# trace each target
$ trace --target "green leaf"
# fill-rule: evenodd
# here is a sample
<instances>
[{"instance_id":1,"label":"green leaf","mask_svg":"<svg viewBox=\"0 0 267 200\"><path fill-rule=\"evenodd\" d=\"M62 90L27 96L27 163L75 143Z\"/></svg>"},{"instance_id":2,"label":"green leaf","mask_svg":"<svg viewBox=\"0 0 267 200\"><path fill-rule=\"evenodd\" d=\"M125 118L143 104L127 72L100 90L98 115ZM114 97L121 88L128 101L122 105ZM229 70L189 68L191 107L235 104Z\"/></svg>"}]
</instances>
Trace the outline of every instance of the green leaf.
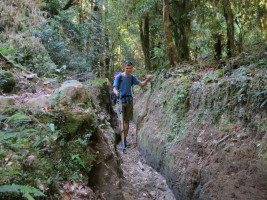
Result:
<instances>
[{"instance_id":1,"label":"green leaf","mask_svg":"<svg viewBox=\"0 0 267 200\"><path fill-rule=\"evenodd\" d=\"M13 137L18 136L16 135L20 132L13 132L9 133L4 133L0 135L0 142Z\"/></svg>"},{"instance_id":2,"label":"green leaf","mask_svg":"<svg viewBox=\"0 0 267 200\"><path fill-rule=\"evenodd\" d=\"M33 196L45 196L41 191L31 186L25 185L19 185L13 184L11 185L4 185L0 186L0 193L13 192L18 193L22 193L27 196L29 196L26 194L33 194Z\"/></svg>"},{"instance_id":3,"label":"green leaf","mask_svg":"<svg viewBox=\"0 0 267 200\"><path fill-rule=\"evenodd\" d=\"M261 95L266 95L267 94L267 90L263 90L263 91L257 93L253 95L253 97L257 97Z\"/></svg>"},{"instance_id":4,"label":"green leaf","mask_svg":"<svg viewBox=\"0 0 267 200\"><path fill-rule=\"evenodd\" d=\"M5 120L8 118L7 116L0 114L0 121Z\"/></svg>"},{"instance_id":5,"label":"green leaf","mask_svg":"<svg viewBox=\"0 0 267 200\"><path fill-rule=\"evenodd\" d=\"M6 122L8 123L12 122L23 121L30 121L31 120L29 116L19 113L17 113L11 116L12 117L7 118Z\"/></svg>"},{"instance_id":6,"label":"green leaf","mask_svg":"<svg viewBox=\"0 0 267 200\"><path fill-rule=\"evenodd\" d=\"M49 126L49 127L52 132L55 132L55 125L52 123L51 123L47 125Z\"/></svg>"},{"instance_id":7,"label":"green leaf","mask_svg":"<svg viewBox=\"0 0 267 200\"><path fill-rule=\"evenodd\" d=\"M0 132L0 142L10 138L15 137L19 135L24 135L31 134L31 135L36 133L36 130L34 129L25 129L25 130L18 132Z\"/></svg>"},{"instance_id":8,"label":"green leaf","mask_svg":"<svg viewBox=\"0 0 267 200\"><path fill-rule=\"evenodd\" d=\"M34 198L28 193L26 193L22 196L28 199L29 200L34 200Z\"/></svg>"},{"instance_id":9,"label":"green leaf","mask_svg":"<svg viewBox=\"0 0 267 200\"><path fill-rule=\"evenodd\" d=\"M7 176L14 175L20 175L22 174L18 171L2 171L4 170L0 171L0 178Z\"/></svg>"}]
</instances>

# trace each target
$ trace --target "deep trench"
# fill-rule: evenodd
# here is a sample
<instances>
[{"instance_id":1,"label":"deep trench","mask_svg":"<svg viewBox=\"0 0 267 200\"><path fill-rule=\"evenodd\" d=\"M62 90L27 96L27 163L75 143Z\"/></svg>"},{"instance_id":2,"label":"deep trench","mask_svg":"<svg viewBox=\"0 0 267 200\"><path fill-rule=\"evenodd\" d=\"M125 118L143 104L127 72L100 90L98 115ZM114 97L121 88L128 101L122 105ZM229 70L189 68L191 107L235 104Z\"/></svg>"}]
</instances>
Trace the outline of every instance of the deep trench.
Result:
<instances>
[{"instance_id":1,"label":"deep trench","mask_svg":"<svg viewBox=\"0 0 267 200\"><path fill-rule=\"evenodd\" d=\"M96 193L104 194L105 192L109 193L109 199L120 200L159 200L157 199L176 200L172 192L167 185L168 179L167 181L155 170L150 166L147 163L137 148L136 139L136 129L135 124L132 120L130 123L130 128L127 139L128 139L131 145L123 152L117 148L119 146L120 138L118 131L118 124L117 115L114 108L115 107L110 98L110 88L107 86L102 87L98 97L100 106L109 116L109 122L114 132L113 145L114 151L116 156L110 156L106 159L104 164L100 164L94 167L89 175L91 181L89 185ZM107 165L115 166L111 175L107 178L103 178L103 173L105 174L110 173L110 169ZM114 181L118 183L115 189L116 191L108 185L114 185ZM99 195L100 199L107 199L103 196Z\"/></svg>"}]
</instances>

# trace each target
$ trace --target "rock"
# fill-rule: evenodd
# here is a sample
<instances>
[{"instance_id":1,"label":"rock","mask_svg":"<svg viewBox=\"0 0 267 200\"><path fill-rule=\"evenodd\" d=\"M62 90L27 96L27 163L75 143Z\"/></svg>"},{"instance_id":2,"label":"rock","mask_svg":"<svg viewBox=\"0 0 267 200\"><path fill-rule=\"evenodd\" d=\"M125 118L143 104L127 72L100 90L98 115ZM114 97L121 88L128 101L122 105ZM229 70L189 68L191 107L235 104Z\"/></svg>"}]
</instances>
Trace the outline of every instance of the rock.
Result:
<instances>
[{"instance_id":1,"label":"rock","mask_svg":"<svg viewBox=\"0 0 267 200\"><path fill-rule=\"evenodd\" d=\"M86 104L92 104L92 97L91 95L83 84L78 81L74 80L71 80L64 82L61 86L56 92L56 94L60 96L60 103L64 104L73 103L77 104L81 103Z\"/></svg>"},{"instance_id":2,"label":"rock","mask_svg":"<svg viewBox=\"0 0 267 200\"><path fill-rule=\"evenodd\" d=\"M29 99L27 103L26 104L27 106L35 108L38 108L51 107L52 103L52 96L50 95L44 95L42 96L41 96L34 98Z\"/></svg>"},{"instance_id":3,"label":"rock","mask_svg":"<svg viewBox=\"0 0 267 200\"><path fill-rule=\"evenodd\" d=\"M156 191L151 191L150 194L152 197L156 196Z\"/></svg>"},{"instance_id":4,"label":"rock","mask_svg":"<svg viewBox=\"0 0 267 200\"><path fill-rule=\"evenodd\" d=\"M93 124L95 117L96 119L96 115L91 111L70 110L66 109L67 110L62 110L62 113L64 117L65 117L64 122L59 125L60 129L65 133L67 133L67 137L72 138L76 136L78 134L85 131L84 128L85 127L92 127L92 122Z\"/></svg>"},{"instance_id":5,"label":"rock","mask_svg":"<svg viewBox=\"0 0 267 200\"><path fill-rule=\"evenodd\" d=\"M0 106L5 106L14 105L15 103L15 101L13 97L0 96Z\"/></svg>"},{"instance_id":6,"label":"rock","mask_svg":"<svg viewBox=\"0 0 267 200\"><path fill-rule=\"evenodd\" d=\"M197 143L202 143L203 141L204 140L200 137L197 137Z\"/></svg>"}]
</instances>

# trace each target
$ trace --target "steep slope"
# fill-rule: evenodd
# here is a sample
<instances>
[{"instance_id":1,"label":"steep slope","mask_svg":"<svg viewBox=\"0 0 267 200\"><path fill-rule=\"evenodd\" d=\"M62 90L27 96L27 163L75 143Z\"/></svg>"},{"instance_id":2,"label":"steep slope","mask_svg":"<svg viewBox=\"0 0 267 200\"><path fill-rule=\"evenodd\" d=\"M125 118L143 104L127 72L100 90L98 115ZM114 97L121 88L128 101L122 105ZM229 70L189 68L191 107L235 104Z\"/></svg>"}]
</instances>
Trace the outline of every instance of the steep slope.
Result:
<instances>
[{"instance_id":1,"label":"steep slope","mask_svg":"<svg viewBox=\"0 0 267 200\"><path fill-rule=\"evenodd\" d=\"M194 199L210 200L237 199L244 200L267 199L267 169L266 156L267 138L266 134L267 126L267 87L267 77L266 68L267 64L266 53L262 53L258 55L243 55L220 64L215 64L216 68L205 71L195 71L193 66L185 66L186 70L174 69L157 75L150 90L144 91L140 90L136 96L136 109L138 147L148 162L165 176L177 199L185 200Z\"/></svg>"}]
</instances>

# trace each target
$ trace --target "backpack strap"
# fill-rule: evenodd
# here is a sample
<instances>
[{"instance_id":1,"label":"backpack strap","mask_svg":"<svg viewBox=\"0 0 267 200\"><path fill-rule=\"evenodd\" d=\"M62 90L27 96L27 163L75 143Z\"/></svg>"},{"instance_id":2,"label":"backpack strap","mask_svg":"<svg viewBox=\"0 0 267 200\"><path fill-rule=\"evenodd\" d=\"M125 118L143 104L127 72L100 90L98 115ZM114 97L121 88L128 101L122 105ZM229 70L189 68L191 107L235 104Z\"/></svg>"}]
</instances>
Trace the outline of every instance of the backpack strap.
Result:
<instances>
[{"instance_id":1,"label":"backpack strap","mask_svg":"<svg viewBox=\"0 0 267 200\"><path fill-rule=\"evenodd\" d=\"M133 85L134 79L134 77L131 73L132 84L131 82L132 92L134 94L133 86L134 84Z\"/></svg>"},{"instance_id":2,"label":"backpack strap","mask_svg":"<svg viewBox=\"0 0 267 200\"><path fill-rule=\"evenodd\" d=\"M120 84L122 80L122 73L120 73L119 75L119 79L118 90L120 85Z\"/></svg>"}]
</instances>

